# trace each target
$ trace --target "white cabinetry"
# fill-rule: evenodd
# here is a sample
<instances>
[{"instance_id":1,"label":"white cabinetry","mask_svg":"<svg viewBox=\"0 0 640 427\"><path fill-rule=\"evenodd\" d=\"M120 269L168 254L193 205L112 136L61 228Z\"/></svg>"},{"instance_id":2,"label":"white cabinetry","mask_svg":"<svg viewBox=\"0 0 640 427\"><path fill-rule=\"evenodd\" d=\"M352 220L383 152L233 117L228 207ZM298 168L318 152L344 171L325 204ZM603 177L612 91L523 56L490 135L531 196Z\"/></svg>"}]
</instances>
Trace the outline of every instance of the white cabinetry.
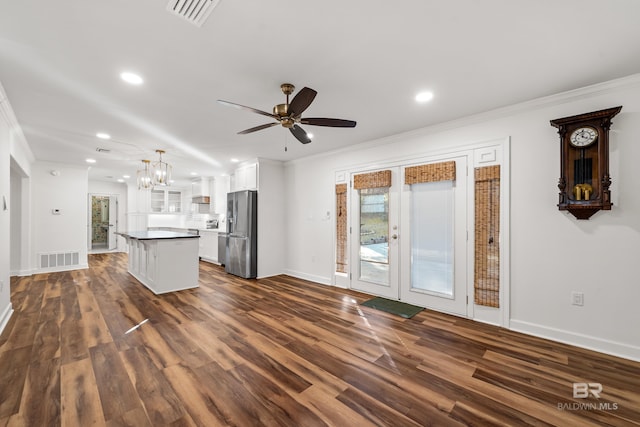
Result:
<instances>
[{"instance_id":1,"label":"white cabinetry","mask_svg":"<svg viewBox=\"0 0 640 427\"><path fill-rule=\"evenodd\" d=\"M231 192L230 191L230 176L217 176L214 180L214 189L212 202L213 204L213 213L224 215L226 214L227 193Z\"/></svg>"},{"instance_id":2,"label":"white cabinetry","mask_svg":"<svg viewBox=\"0 0 640 427\"><path fill-rule=\"evenodd\" d=\"M233 184L233 191L250 190L258 190L258 165L255 163L239 167L235 170Z\"/></svg>"},{"instance_id":3,"label":"white cabinetry","mask_svg":"<svg viewBox=\"0 0 640 427\"><path fill-rule=\"evenodd\" d=\"M199 252L198 254L201 259L209 262L218 263L218 232L211 230L200 230L199 248Z\"/></svg>"},{"instance_id":4,"label":"white cabinetry","mask_svg":"<svg viewBox=\"0 0 640 427\"><path fill-rule=\"evenodd\" d=\"M129 247L128 270L135 278L156 294L159 294L198 287L199 270L198 261L196 255L198 244L196 235L183 238L139 238L131 234L124 234Z\"/></svg>"},{"instance_id":5,"label":"white cabinetry","mask_svg":"<svg viewBox=\"0 0 640 427\"><path fill-rule=\"evenodd\" d=\"M153 213L178 213L182 212L182 192L179 190L157 189L150 190L150 203L148 212Z\"/></svg>"}]
</instances>

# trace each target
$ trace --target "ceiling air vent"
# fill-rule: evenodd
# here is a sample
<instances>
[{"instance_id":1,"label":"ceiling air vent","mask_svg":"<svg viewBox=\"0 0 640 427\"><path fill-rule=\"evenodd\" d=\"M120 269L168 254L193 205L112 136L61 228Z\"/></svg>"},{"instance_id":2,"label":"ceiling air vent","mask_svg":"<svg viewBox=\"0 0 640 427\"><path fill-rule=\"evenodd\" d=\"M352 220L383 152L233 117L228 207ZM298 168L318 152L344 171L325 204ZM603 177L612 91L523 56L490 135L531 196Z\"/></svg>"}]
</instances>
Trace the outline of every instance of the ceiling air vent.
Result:
<instances>
[{"instance_id":1,"label":"ceiling air vent","mask_svg":"<svg viewBox=\"0 0 640 427\"><path fill-rule=\"evenodd\" d=\"M170 0L168 4L167 8L171 13L181 17L199 27L201 27L205 21L219 2L221 0Z\"/></svg>"}]
</instances>

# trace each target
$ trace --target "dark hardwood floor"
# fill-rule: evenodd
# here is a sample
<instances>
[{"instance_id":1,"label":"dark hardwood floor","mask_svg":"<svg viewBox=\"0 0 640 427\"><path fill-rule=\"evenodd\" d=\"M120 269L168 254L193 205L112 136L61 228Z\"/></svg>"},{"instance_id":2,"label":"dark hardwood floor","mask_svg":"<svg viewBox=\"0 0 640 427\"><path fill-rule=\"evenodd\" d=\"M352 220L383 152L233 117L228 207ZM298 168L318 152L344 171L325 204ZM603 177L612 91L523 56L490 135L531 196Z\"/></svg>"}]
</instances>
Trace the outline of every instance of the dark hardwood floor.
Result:
<instances>
[{"instance_id":1,"label":"dark hardwood floor","mask_svg":"<svg viewBox=\"0 0 640 427\"><path fill-rule=\"evenodd\" d=\"M90 255L90 269L11 279L14 315L0 338L0 426L255 426L302 426L547 425L570 426L640 425L640 363L597 353L426 310L409 320L358 305L370 296L283 276L259 280L244 280L224 273L223 268L200 262L200 288L156 297L128 274L125 254ZM602 383L600 398L573 398L573 383Z\"/></svg>"}]
</instances>

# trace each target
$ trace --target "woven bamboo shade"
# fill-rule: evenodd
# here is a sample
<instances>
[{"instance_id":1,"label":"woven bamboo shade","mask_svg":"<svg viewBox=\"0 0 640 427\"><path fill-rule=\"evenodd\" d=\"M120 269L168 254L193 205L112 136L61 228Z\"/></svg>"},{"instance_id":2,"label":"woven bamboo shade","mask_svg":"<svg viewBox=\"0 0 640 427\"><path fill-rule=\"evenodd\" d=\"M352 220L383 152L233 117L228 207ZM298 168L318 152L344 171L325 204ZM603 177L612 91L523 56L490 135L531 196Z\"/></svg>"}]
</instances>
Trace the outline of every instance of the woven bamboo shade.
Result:
<instances>
[{"instance_id":1,"label":"woven bamboo shade","mask_svg":"<svg viewBox=\"0 0 640 427\"><path fill-rule=\"evenodd\" d=\"M347 241L347 184L339 184L335 185L336 191L336 272L347 273L347 253L346 255Z\"/></svg>"},{"instance_id":2,"label":"woven bamboo shade","mask_svg":"<svg viewBox=\"0 0 640 427\"><path fill-rule=\"evenodd\" d=\"M454 181L456 177L455 161L449 161L438 163L426 164L405 168L405 183L406 185L419 183L442 181L449 180Z\"/></svg>"},{"instance_id":3,"label":"woven bamboo shade","mask_svg":"<svg viewBox=\"0 0 640 427\"><path fill-rule=\"evenodd\" d=\"M354 176L354 189L376 188L387 187L391 187L391 170L384 170L382 171L360 174Z\"/></svg>"},{"instance_id":4,"label":"woven bamboo shade","mask_svg":"<svg viewBox=\"0 0 640 427\"><path fill-rule=\"evenodd\" d=\"M499 308L500 271L499 246L500 216L500 165L475 168L475 243L474 300L475 304Z\"/></svg>"}]
</instances>

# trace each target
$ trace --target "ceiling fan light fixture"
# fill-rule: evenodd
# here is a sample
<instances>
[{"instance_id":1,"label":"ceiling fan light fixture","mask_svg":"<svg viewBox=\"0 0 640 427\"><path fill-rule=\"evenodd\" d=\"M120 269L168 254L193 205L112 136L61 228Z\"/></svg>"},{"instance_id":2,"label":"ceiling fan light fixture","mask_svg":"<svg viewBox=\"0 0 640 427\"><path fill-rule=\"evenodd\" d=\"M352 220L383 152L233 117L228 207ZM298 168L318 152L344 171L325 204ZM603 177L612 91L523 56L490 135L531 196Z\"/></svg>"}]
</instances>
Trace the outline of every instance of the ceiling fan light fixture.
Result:
<instances>
[{"instance_id":1,"label":"ceiling fan light fixture","mask_svg":"<svg viewBox=\"0 0 640 427\"><path fill-rule=\"evenodd\" d=\"M303 144L307 144L311 142L311 137L297 124L331 127L348 128L352 128L356 126L356 122L351 120L319 117L311 118L301 117L303 113L311 104L317 95L316 91L308 87L303 87L293 98L289 103L289 97L295 89L295 86L289 83L283 83L280 88L287 98L285 104L276 104L273 109L272 113L235 103L218 99L218 103L236 108L253 112L274 119L274 122L269 123L257 126L238 132L238 134L247 134L266 129L275 126L279 124L283 127L289 130L296 139Z\"/></svg>"}]
</instances>

